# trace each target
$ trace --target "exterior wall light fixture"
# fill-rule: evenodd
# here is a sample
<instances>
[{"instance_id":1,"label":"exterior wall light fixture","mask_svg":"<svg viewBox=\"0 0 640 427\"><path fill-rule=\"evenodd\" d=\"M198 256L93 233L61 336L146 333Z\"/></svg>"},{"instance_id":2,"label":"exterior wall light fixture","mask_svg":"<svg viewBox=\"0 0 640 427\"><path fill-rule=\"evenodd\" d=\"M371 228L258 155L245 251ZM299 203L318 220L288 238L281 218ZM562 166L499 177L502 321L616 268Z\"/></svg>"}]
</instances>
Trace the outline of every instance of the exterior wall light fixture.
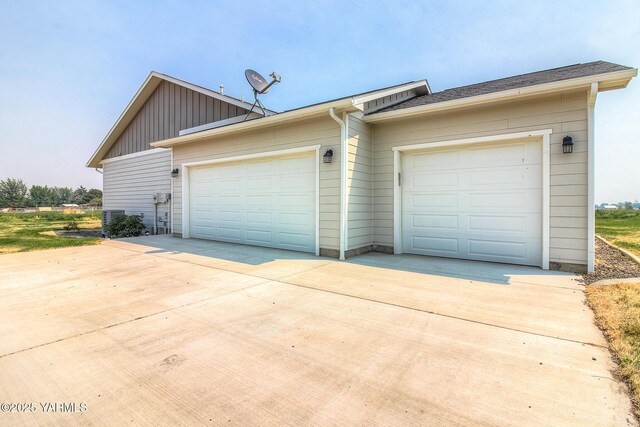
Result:
<instances>
[{"instance_id":1,"label":"exterior wall light fixture","mask_svg":"<svg viewBox=\"0 0 640 427\"><path fill-rule=\"evenodd\" d=\"M333 150L329 149L324 153L323 158L323 163L331 163L332 161L333 154Z\"/></svg>"},{"instance_id":2,"label":"exterior wall light fixture","mask_svg":"<svg viewBox=\"0 0 640 427\"><path fill-rule=\"evenodd\" d=\"M573 152L573 146L574 144L572 138L569 136L565 136L563 139L562 145L563 153L565 154L569 154Z\"/></svg>"},{"instance_id":3,"label":"exterior wall light fixture","mask_svg":"<svg viewBox=\"0 0 640 427\"><path fill-rule=\"evenodd\" d=\"M176 178L177 177L179 173L179 169L177 168L176 168L171 171L171 176L172 178Z\"/></svg>"}]
</instances>

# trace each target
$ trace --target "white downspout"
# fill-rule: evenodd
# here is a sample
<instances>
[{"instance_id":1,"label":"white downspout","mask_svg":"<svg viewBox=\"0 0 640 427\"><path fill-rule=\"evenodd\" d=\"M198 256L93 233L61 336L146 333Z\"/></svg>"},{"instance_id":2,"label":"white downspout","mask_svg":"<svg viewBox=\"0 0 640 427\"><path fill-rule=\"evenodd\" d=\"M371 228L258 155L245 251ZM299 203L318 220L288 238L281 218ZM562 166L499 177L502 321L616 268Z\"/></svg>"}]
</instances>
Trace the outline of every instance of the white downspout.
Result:
<instances>
[{"instance_id":1,"label":"white downspout","mask_svg":"<svg viewBox=\"0 0 640 427\"><path fill-rule=\"evenodd\" d=\"M340 159L340 220L339 257L340 261L345 259L346 231L347 198L347 167L348 151L347 142L348 144L346 126L345 122L335 114L335 110L333 107L328 110L330 115L340 126L341 131L340 142L340 148L341 152Z\"/></svg>"},{"instance_id":2,"label":"white downspout","mask_svg":"<svg viewBox=\"0 0 640 427\"><path fill-rule=\"evenodd\" d=\"M588 193L587 207L588 209L587 215L588 228L587 244L588 272L593 272L595 267L595 175L595 160L594 121L594 108L599 87L597 82L593 82L588 93L588 114L587 118L588 124Z\"/></svg>"}]
</instances>

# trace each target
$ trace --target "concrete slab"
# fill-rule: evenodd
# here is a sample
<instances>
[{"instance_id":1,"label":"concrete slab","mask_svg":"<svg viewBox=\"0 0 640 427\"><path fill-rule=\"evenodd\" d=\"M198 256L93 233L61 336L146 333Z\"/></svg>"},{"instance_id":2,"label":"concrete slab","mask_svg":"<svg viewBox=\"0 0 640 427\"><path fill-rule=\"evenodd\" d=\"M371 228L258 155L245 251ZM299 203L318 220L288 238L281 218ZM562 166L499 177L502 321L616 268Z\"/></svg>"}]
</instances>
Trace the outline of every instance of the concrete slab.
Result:
<instances>
[{"instance_id":1,"label":"concrete slab","mask_svg":"<svg viewBox=\"0 0 640 427\"><path fill-rule=\"evenodd\" d=\"M583 311L583 294L573 276L526 268L415 257L369 254L344 263L290 252L198 241L155 237L126 241L111 241L100 246L6 255L0 258L0 402L35 402L36 413L0 413L0 425L77 424L188 425L204 424L317 425L636 425L624 387L612 378L613 363L588 310ZM39 402L84 402L86 413L43 412Z\"/></svg>"}]
</instances>

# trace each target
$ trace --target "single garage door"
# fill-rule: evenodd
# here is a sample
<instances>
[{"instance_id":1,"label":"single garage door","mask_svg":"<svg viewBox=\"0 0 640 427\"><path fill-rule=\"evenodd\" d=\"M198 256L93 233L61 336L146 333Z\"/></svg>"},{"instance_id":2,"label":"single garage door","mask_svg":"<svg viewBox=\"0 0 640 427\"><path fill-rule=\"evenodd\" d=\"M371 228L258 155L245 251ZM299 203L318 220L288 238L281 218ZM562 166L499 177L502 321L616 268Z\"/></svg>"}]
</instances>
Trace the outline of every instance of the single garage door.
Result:
<instances>
[{"instance_id":1,"label":"single garage door","mask_svg":"<svg viewBox=\"0 0 640 427\"><path fill-rule=\"evenodd\" d=\"M316 217L316 175L315 152L278 157L272 157L218 164L212 166L191 168L189 172L190 233L191 237L309 252L315 252L316 242L315 229Z\"/></svg>"},{"instance_id":2,"label":"single garage door","mask_svg":"<svg viewBox=\"0 0 640 427\"><path fill-rule=\"evenodd\" d=\"M540 265L542 254L542 206L541 147L538 141L513 142L403 153L401 190L402 210L402 250L407 253L531 265Z\"/></svg>"}]
</instances>

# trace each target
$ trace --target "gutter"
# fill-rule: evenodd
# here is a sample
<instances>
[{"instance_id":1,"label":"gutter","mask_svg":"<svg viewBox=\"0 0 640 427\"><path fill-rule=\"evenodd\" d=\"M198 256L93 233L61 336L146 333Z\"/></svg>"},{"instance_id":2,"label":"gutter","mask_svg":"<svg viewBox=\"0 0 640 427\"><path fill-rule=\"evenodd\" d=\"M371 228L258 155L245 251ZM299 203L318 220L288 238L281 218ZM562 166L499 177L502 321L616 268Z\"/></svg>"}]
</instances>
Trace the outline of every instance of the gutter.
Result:
<instances>
[{"instance_id":1,"label":"gutter","mask_svg":"<svg viewBox=\"0 0 640 427\"><path fill-rule=\"evenodd\" d=\"M335 110L332 106L329 110L329 114L333 120L337 122L340 126L341 131L340 142L341 151L340 160L340 227L339 250L339 260L345 260L345 249L347 237L347 208L348 204L347 185L347 172L348 150L347 119L343 120L338 117L335 113Z\"/></svg>"},{"instance_id":2,"label":"gutter","mask_svg":"<svg viewBox=\"0 0 640 427\"><path fill-rule=\"evenodd\" d=\"M587 95L587 105L588 109L587 120L588 164L588 176L587 217L587 272L590 273L594 272L595 266L595 170L595 135L594 130L595 104L599 87L598 82L593 82Z\"/></svg>"},{"instance_id":3,"label":"gutter","mask_svg":"<svg viewBox=\"0 0 640 427\"><path fill-rule=\"evenodd\" d=\"M410 117L415 115L446 111L454 109L477 106L493 102L511 100L556 92L561 90L584 89L590 88L592 83L599 82L599 90L602 91L626 87L632 77L637 76L637 69L626 70L559 81L475 96L396 110L365 115L363 120L368 123L374 123L393 119Z\"/></svg>"}]
</instances>

